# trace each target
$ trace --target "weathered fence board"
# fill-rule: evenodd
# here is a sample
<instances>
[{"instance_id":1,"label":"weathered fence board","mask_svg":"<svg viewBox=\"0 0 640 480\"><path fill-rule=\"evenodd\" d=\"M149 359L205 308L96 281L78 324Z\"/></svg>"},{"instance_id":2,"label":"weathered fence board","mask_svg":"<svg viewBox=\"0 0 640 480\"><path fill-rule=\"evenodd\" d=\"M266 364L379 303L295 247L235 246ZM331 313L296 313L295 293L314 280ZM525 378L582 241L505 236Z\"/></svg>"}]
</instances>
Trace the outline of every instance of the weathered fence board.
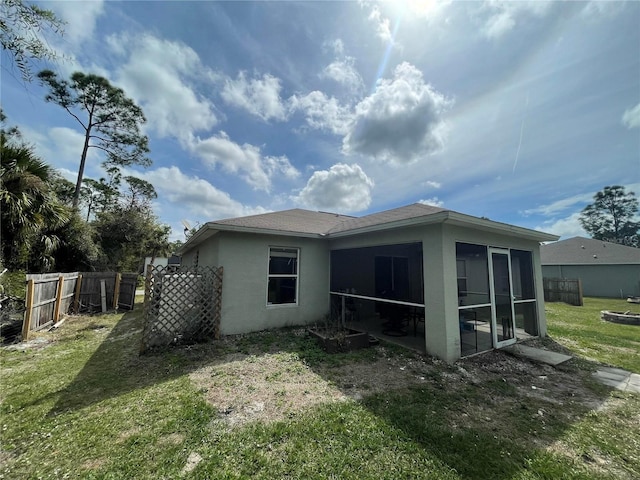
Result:
<instances>
[{"instance_id":1,"label":"weathered fence board","mask_svg":"<svg viewBox=\"0 0 640 480\"><path fill-rule=\"evenodd\" d=\"M543 278L544 300L548 302L563 302L572 305L579 306L583 306L583 296L581 280L579 279L551 278Z\"/></svg>"},{"instance_id":2,"label":"weathered fence board","mask_svg":"<svg viewBox=\"0 0 640 480\"><path fill-rule=\"evenodd\" d=\"M219 338L223 267L165 266L148 265L145 283L144 325L141 346L142 353L158 347L203 341Z\"/></svg>"},{"instance_id":3,"label":"weathered fence board","mask_svg":"<svg viewBox=\"0 0 640 480\"><path fill-rule=\"evenodd\" d=\"M118 290L117 307L120 308L132 309L135 301L135 294L138 278L138 274L134 273L123 273L121 276L120 282Z\"/></svg>"},{"instance_id":4,"label":"weathered fence board","mask_svg":"<svg viewBox=\"0 0 640 480\"><path fill-rule=\"evenodd\" d=\"M32 297L28 303L30 304L29 314L28 331L36 331L44 328L56 322L60 312L66 313L72 300L75 283L78 277L78 272L68 273L30 274L26 276L27 283L31 283L34 287L27 290L32 292ZM25 320L27 317L27 312L25 312Z\"/></svg>"},{"instance_id":5,"label":"weathered fence board","mask_svg":"<svg viewBox=\"0 0 640 480\"><path fill-rule=\"evenodd\" d=\"M135 287L137 280L137 274L133 273L99 272L89 272L85 273L74 272L68 273L30 274L26 275L27 287L26 309L23 323L22 336L23 340L27 340L30 332L43 329L59 321L61 315L73 312L88 312L103 311L110 308L133 309L135 298ZM101 287L101 282L104 282L107 302L106 307L102 308Z\"/></svg>"},{"instance_id":6,"label":"weathered fence board","mask_svg":"<svg viewBox=\"0 0 640 480\"><path fill-rule=\"evenodd\" d=\"M86 311L91 313L99 311L103 311L102 307L101 288L101 281L105 281L106 294L106 298L114 299L114 296L117 272L89 272L82 274L82 282L79 297L79 312ZM111 308L111 305L105 308Z\"/></svg>"}]
</instances>

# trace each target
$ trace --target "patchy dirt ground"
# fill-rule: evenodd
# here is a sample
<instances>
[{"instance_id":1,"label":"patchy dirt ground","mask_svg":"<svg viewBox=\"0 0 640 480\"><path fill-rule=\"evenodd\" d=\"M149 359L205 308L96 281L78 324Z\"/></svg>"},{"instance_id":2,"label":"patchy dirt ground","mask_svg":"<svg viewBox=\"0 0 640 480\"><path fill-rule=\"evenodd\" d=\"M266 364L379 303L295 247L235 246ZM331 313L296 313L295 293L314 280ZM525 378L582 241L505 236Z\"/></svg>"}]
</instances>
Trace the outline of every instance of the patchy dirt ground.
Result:
<instances>
[{"instance_id":1,"label":"patchy dirt ground","mask_svg":"<svg viewBox=\"0 0 640 480\"><path fill-rule=\"evenodd\" d=\"M343 363L317 362L310 365L305 361L303 352L292 348L279 349L277 342L265 352L247 350L244 342L243 353L233 352L235 339L227 338L228 353L190 373L190 378L218 413L216 424L233 428L257 421L268 423L293 417L312 407L333 402L364 401L371 395L418 387L444 392L451 405L440 409L452 430L476 429L504 439L513 438L567 457L576 462L588 464L590 471L606 474L615 473L618 478L629 478L628 473L612 465L607 454L593 448L587 451L549 434L557 425L574 425L591 412L597 412L614 418L616 414L616 397L607 397L606 388L594 382L591 376L591 366L584 360L572 360L559 368L538 364L496 350L464 359L451 365L437 359L394 347L379 345L366 356L355 356ZM568 353L561 345L535 338L528 345Z\"/></svg>"},{"instance_id":2,"label":"patchy dirt ground","mask_svg":"<svg viewBox=\"0 0 640 480\"><path fill-rule=\"evenodd\" d=\"M229 353L189 374L192 381L219 413L220 420L234 426L254 421L270 422L285 419L315 405L348 400L360 400L370 395L417 386L428 385L453 391L466 389L469 385L510 390L509 401L515 405L519 397L527 397L548 403L550 410L554 406L577 403L589 408L597 408L600 403L596 394L585 385L583 376L577 374L574 368L560 369L537 364L496 351L461 360L453 365L409 351L403 352L380 345L374 357L335 366L309 366L297 352L284 350L264 353ZM472 401L468 407L468 419L482 418L483 405L474 405ZM230 337L228 347L232 350L234 340Z\"/></svg>"}]
</instances>

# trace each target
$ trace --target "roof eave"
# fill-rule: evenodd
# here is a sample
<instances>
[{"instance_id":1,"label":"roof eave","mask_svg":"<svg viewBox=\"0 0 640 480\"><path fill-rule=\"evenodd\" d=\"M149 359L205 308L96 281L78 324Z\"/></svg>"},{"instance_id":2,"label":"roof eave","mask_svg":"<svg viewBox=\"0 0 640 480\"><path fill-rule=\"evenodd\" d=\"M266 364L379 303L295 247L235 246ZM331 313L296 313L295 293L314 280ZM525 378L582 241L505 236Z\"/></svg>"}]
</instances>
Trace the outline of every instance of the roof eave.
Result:
<instances>
[{"instance_id":1,"label":"roof eave","mask_svg":"<svg viewBox=\"0 0 640 480\"><path fill-rule=\"evenodd\" d=\"M445 221L449 224L467 227L472 226L486 230L518 237L540 242L549 241L557 241L560 237L556 235L525 228L481 218L455 212L449 210L448 217Z\"/></svg>"},{"instance_id":2,"label":"roof eave","mask_svg":"<svg viewBox=\"0 0 640 480\"><path fill-rule=\"evenodd\" d=\"M405 227L443 223L465 227L474 227L489 231L527 239L540 242L547 241L555 241L559 239L559 236L539 231L479 218L452 211L443 211L437 213L381 224L375 225L328 234L329 238L337 238L386 230Z\"/></svg>"},{"instance_id":3,"label":"roof eave","mask_svg":"<svg viewBox=\"0 0 640 480\"><path fill-rule=\"evenodd\" d=\"M449 212L444 211L437 213L423 216L400 220L358 228L346 230L339 232L326 234L326 236L330 238L338 238L387 230L398 228L432 224L443 222Z\"/></svg>"},{"instance_id":4,"label":"roof eave","mask_svg":"<svg viewBox=\"0 0 640 480\"><path fill-rule=\"evenodd\" d=\"M323 234L303 232L297 232L281 230L239 226L222 224L214 222L209 222L204 225L184 244L177 250L177 254L181 255L219 232L223 231L247 233L257 234L274 235L299 237L308 238L324 238Z\"/></svg>"},{"instance_id":5,"label":"roof eave","mask_svg":"<svg viewBox=\"0 0 640 480\"><path fill-rule=\"evenodd\" d=\"M594 262L590 263L582 262L541 262L541 265L546 266L617 266L640 265L640 262Z\"/></svg>"},{"instance_id":6,"label":"roof eave","mask_svg":"<svg viewBox=\"0 0 640 480\"><path fill-rule=\"evenodd\" d=\"M256 227L246 227L233 225L217 224L214 221L212 224L215 229L219 231L226 231L248 233L272 235L291 236L309 238L322 238L323 234L319 233L303 232L299 232Z\"/></svg>"},{"instance_id":7,"label":"roof eave","mask_svg":"<svg viewBox=\"0 0 640 480\"><path fill-rule=\"evenodd\" d=\"M217 233L217 230L211 228L211 222L208 222L199 228L192 236L187 239L187 241L176 250L176 255L183 255L187 251L203 242Z\"/></svg>"}]
</instances>

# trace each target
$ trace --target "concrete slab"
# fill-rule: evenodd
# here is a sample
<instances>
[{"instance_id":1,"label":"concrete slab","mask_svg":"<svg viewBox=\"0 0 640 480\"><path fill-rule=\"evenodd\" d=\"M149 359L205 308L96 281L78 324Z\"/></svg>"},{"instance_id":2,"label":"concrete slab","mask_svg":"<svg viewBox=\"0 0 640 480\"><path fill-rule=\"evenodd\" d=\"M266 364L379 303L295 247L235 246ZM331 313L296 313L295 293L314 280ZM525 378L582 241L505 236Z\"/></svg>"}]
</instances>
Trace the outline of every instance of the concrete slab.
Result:
<instances>
[{"instance_id":1,"label":"concrete slab","mask_svg":"<svg viewBox=\"0 0 640 480\"><path fill-rule=\"evenodd\" d=\"M627 382L629 378L629 372L613 372L603 369L599 369L601 370L596 371L594 375L600 378L606 379L614 381L622 381Z\"/></svg>"},{"instance_id":2,"label":"concrete slab","mask_svg":"<svg viewBox=\"0 0 640 480\"><path fill-rule=\"evenodd\" d=\"M593 373L595 379L604 384L615 388L622 391L640 393L640 375L620 369L608 367L603 367Z\"/></svg>"},{"instance_id":3,"label":"concrete slab","mask_svg":"<svg viewBox=\"0 0 640 480\"><path fill-rule=\"evenodd\" d=\"M516 356L522 357L536 362L550 365L555 367L571 359L571 356L527 346L515 344L507 347L502 348L502 350L506 351Z\"/></svg>"}]
</instances>

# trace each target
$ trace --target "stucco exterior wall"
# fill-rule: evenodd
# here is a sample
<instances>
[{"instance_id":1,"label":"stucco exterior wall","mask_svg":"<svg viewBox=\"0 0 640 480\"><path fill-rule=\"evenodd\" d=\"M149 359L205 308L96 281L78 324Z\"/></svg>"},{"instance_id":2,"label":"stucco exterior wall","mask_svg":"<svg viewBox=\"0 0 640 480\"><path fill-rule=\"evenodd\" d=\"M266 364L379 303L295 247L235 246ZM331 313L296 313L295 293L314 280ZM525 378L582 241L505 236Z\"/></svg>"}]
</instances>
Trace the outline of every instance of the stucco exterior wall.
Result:
<instances>
[{"instance_id":1,"label":"stucco exterior wall","mask_svg":"<svg viewBox=\"0 0 640 480\"><path fill-rule=\"evenodd\" d=\"M218 262L219 257L218 254L218 244L219 236L215 235L212 237L207 239L198 245L182 255L181 262L184 265L193 265L197 255L198 261L198 265L207 266L220 266Z\"/></svg>"},{"instance_id":2,"label":"stucco exterior wall","mask_svg":"<svg viewBox=\"0 0 640 480\"><path fill-rule=\"evenodd\" d=\"M264 235L250 235L231 232L219 232L216 236L218 240L219 265L224 267L221 332L223 335L248 332L293 325L311 324L322 319L329 310L329 252L327 242L322 240ZM300 249L299 264L298 305L267 305L268 263L269 247L291 247Z\"/></svg>"},{"instance_id":3,"label":"stucco exterior wall","mask_svg":"<svg viewBox=\"0 0 640 480\"><path fill-rule=\"evenodd\" d=\"M192 262L197 250L199 258L198 264L224 266L221 334L243 333L291 325L311 324L321 320L329 310L330 264L331 250L336 250L388 245L422 243L425 311L425 345L428 353L451 362L460 358L460 342L456 258L456 241L494 247L513 248L532 252L532 256L539 328L541 337L546 334L539 242L444 223L417 227L408 227L340 238L325 239L251 234L223 231L218 233L183 255L183 263ZM269 247L300 248L299 266L298 305L267 305L268 259Z\"/></svg>"},{"instance_id":4,"label":"stucco exterior wall","mask_svg":"<svg viewBox=\"0 0 640 480\"><path fill-rule=\"evenodd\" d=\"M587 296L617 298L625 298L629 296L640 296L640 265L546 265L542 267L543 277L560 278L580 278L582 281L583 295Z\"/></svg>"}]
</instances>

